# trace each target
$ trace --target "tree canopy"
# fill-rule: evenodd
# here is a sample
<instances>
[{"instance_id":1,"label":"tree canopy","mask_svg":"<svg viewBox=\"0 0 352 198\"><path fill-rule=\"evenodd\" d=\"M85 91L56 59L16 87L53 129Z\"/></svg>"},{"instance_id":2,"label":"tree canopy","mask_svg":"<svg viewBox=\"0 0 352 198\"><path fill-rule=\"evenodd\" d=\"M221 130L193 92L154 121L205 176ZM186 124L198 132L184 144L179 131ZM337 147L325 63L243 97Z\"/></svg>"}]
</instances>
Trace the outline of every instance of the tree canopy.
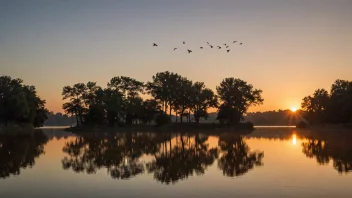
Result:
<instances>
[{"instance_id":1,"label":"tree canopy","mask_svg":"<svg viewBox=\"0 0 352 198\"><path fill-rule=\"evenodd\" d=\"M105 123L112 126L116 125L149 124L155 123L155 119L157 115L168 115L171 122L172 113L176 114L176 123L179 117L182 124L184 116L188 122L194 121L198 124L201 118L207 119L209 109L219 107L219 119L238 124L250 106L262 104L261 90L254 89L252 85L240 79L228 78L224 79L217 88L218 96L210 89L206 87L204 82L194 82L176 73L167 71L156 73L149 82L144 83L133 78L122 76L118 77L114 77L107 83L107 87L104 89L98 86L95 82L81 83L74 84L73 86L65 86L62 92L63 98L67 102L62 106L67 114L76 116L77 125L101 124ZM169 123L164 120L157 123ZM159 116L157 120L163 118L163 116ZM218 99L220 97L220 107Z\"/></svg>"},{"instance_id":2,"label":"tree canopy","mask_svg":"<svg viewBox=\"0 0 352 198\"><path fill-rule=\"evenodd\" d=\"M7 125L9 122L14 123L29 123L36 127L42 126L47 117L48 110L45 107L45 100L42 100L37 94L36 90L34 86L25 85L21 79L13 79L8 76L0 76L0 123Z\"/></svg>"},{"instance_id":3,"label":"tree canopy","mask_svg":"<svg viewBox=\"0 0 352 198\"><path fill-rule=\"evenodd\" d=\"M330 93L324 89L317 89L312 95L304 97L302 101L301 107L304 112L303 117L311 124L337 123L346 123L352 121L352 81L342 80L336 80L331 87Z\"/></svg>"}]
</instances>

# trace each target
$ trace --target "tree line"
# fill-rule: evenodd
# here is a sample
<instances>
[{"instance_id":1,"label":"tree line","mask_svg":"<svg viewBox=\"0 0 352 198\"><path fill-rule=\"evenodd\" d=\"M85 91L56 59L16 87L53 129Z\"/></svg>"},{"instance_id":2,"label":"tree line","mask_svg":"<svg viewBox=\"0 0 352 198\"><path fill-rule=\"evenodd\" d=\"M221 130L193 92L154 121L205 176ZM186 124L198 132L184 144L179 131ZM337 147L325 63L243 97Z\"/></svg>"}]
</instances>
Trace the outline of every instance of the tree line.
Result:
<instances>
[{"instance_id":1,"label":"tree line","mask_svg":"<svg viewBox=\"0 0 352 198\"><path fill-rule=\"evenodd\" d=\"M222 123L238 123L243 120L243 116L247 111L250 106L263 104L263 99L261 96L262 90L254 89L252 85L240 79L230 78L225 78L216 89L217 95L211 89L207 88L203 82L194 82L176 73L166 71L155 74L149 82L145 83L129 77L123 76L113 77L107 84L106 88L99 87L96 82L78 83L71 86L67 86L63 87L62 94L64 101L63 108L67 114L75 116L76 120L78 126L83 125L107 124L111 126L119 125L146 124L156 123L157 124L164 124L170 122L172 113L176 114L176 122L191 122L192 118L197 124L201 118L207 118L209 108L217 108L218 114L217 119Z\"/></svg>"},{"instance_id":2,"label":"tree line","mask_svg":"<svg viewBox=\"0 0 352 198\"><path fill-rule=\"evenodd\" d=\"M10 123L29 123L36 127L42 126L47 117L48 110L45 107L45 100L43 100L37 95L35 87L33 86L23 84L23 80L19 79L13 79L8 76L0 76L0 124L7 125Z\"/></svg>"},{"instance_id":3,"label":"tree line","mask_svg":"<svg viewBox=\"0 0 352 198\"><path fill-rule=\"evenodd\" d=\"M331 85L330 93L324 89L317 89L312 95L304 97L301 106L303 111L303 117L311 124L319 124L332 123L330 124L345 123L352 122L352 81L344 80L337 80Z\"/></svg>"}]
</instances>

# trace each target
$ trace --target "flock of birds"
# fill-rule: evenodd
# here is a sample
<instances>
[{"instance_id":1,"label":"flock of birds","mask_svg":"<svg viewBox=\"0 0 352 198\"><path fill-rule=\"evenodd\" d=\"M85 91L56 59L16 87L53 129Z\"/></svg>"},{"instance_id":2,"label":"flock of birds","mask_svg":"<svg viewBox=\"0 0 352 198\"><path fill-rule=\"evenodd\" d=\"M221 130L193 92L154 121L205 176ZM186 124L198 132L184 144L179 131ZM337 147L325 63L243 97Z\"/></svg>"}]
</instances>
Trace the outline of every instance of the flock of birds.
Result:
<instances>
[{"instance_id":1,"label":"flock of birds","mask_svg":"<svg viewBox=\"0 0 352 198\"><path fill-rule=\"evenodd\" d=\"M229 45L225 43L224 45L223 43L224 47L220 46L215 46L219 49L220 49L224 48L228 54L230 52L230 48L229 50L230 46ZM234 40L232 44L240 43L238 44L240 45L244 44L241 42L235 41ZM212 45L208 42L205 43L211 48L214 48L214 45ZM153 47L158 47L158 44L154 43L153 42ZM188 53L192 53L192 50L188 49L187 50ZM186 43L185 41L181 42L185 45ZM174 51L178 49L179 48L175 48L173 49ZM203 46L201 46L200 49L203 49Z\"/></svg>"}]
</instances>

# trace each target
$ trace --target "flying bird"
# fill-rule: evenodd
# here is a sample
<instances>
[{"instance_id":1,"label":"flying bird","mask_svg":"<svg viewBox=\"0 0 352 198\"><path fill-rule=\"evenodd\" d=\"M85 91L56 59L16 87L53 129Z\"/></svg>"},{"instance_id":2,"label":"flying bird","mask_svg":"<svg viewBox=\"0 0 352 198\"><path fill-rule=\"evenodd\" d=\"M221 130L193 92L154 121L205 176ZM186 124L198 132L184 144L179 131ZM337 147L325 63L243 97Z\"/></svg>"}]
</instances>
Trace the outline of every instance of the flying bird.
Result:
<instances>
[{"instance_id":1,"label":"flying bird","mask_svg":"<svg viewBox=\"0 0 352 198\"><path fill-rule=\"evenodd\" d=\"M187 48L188 53L191 53L192 51L188 49Z\"/></svg>"},{"instance_id":2,"label":"flying bird","mask_svg":"<svg viewBox=\"0 0 352 198\"><path fill-rule=\"evenodd\" d=\"M175 51L177 48L174 48Z\"/></svg>"},{"instance_id":3,"label":"flying bird","mask_svg":"<svg viewBox=\"0 0 352 198\"><path fill-rule=\"evenodd\" d=\"M200 49L203 49L203 47L200 47Z\"/></svg>"},{"instance_id":4,"label":"flying bird","mask_svg":"<svg viewBox=\"0 0 352 198\"><path fill-rule=\"evenodd\" d=\"M233 43L236 43L238 41L233 41Z\"/></svg>"},{"instance_id":5,"label":"flying bird","mask_svg":"<svg viewBox=\"0 0 352 198\"><path fill-rule=\"evenodd\" d=\"M153 46L159 46L155 43L153 43Z\"/></svg>"},{"instance_id":6,"label":"flying bird","mask_svg":"<svg viewBox=\"0 0 352 198\"><path fill-rule=\"evenodd\" d=\"M220 48L222 47L218 46L217 45L218 49L222 49Z\"/></svg>"},{"instance_id":7,"label":"flying bird","mask_svg":"<svg viewBox=\"0 0 352 198\"><path fill-rule=\"evenodd\" d=\"M231 49L227 50L227 53L231 51L229 50Z\"/></svg>"},{"instance_id":8,"label":"flying bird","mask_svg":"<svg viewBox=\"0 0 352 198\"><path fill-rule=\"evenodd\" d=\"M227 44L222 44L225 46L227 46Z\"/></svg>"},{"instance_id":9,"label":"flying bird","mask_svg":"<svg viewBox=\"0 0 352 198\"><path fill-rule=\"evenodd\" d=\"M208 45L212 48L214 47L212 45Z\"/></svg>"},{"instance_id":10,"label":"flying bird","mask_svg":"<svg viewBox=\"0 0 352 198\"><path fill-rule=\"evenodd\" d=\"M226 48L229 48L229 46L226 46Z\"/></svg>"},{"instance_id":11,"label":"flying bird","mask_svg":"<svg viewBox=\"0 0 352 198\"><path fill-rule=\"evenodd\" d=\"M239 44L242 45L242 42Z\"/></svg>"},{"instance_id":12,"label":"flying bird","mask_svg":"<svg viewBox=\"0 0 352 198\"><path fill-rule=\"evenodd\" d=\"M183 43L184 44L185 44L184 40Z\"/></svg>"},{"instance_id":13,"label":"flying bird","mask_svg":"<svg viewBox=\"0 0 352 198\"><path fill-rule=\"evenodd\" d=\"M208 44L209 46L209 42L205 42Z\"/></svg>"}]
</instances>

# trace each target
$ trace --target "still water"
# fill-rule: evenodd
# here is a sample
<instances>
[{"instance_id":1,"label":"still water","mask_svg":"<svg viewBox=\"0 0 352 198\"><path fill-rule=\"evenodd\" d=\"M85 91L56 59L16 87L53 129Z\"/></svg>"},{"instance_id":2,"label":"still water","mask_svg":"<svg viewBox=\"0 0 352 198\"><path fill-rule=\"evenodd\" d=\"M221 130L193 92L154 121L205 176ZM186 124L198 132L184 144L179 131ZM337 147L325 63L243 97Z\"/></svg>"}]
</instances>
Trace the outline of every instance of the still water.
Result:
<instances>
[{"instance_id":1,"label":"still water","mask_svg":"<svg viewBox=\"0 0 352 198\"><path fill-rule=\"evenodd\" d=\"M238 133L222 133L218 134L200 133L134 133L106 134L79 136L66 132L61 129L41 129L32 137L16 137L0 136L0 198L28 197L32 198L63 197L67 198L74 197L164 197L203 197L311 197L352 197L352 132L332 131L328 132L310 131L300 131L294 128L267 128L258 128L251 133L242 134Z\"/></svg>"}]
</instances>

